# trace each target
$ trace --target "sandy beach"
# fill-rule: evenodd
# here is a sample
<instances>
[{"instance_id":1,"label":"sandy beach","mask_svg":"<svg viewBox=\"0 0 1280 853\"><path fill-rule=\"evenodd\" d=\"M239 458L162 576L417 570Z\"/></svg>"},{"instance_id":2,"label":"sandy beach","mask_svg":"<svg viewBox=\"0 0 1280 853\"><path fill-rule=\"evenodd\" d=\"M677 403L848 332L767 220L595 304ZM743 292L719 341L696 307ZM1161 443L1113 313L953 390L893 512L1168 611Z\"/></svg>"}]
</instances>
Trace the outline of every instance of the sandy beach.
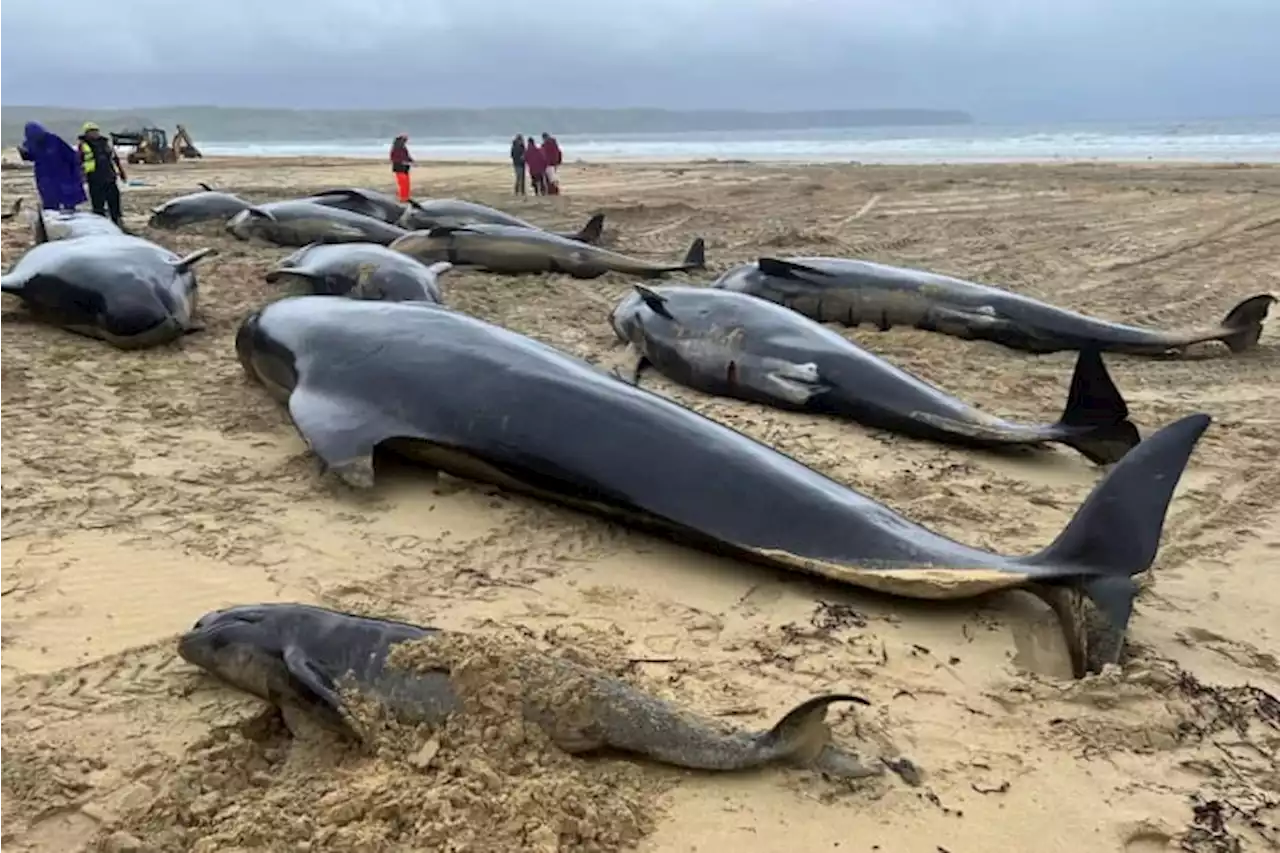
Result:
<instances>
[{"instance_id":1,"label":"sandy beach","mask_svg":"<svg viewBox=\"0 0 1280 853\"><path fill-rule=\"evenodd\" d=\"M591 517L388 461L372 494L352 494L323 474L281 407L244 376L231 344L241 317L274 296L262 273L289 250L239 243L220 230L148 231L147 208L205 183L263 201L341 185L394 189L385 165L361 160L213 159L132 170L124 196L129 227L183 254L208 245L220 252L199 268L204 331L167 348L131 353L26 320L18 302L6 299L3 327L3 838L12 851L439 850L844 851L906 853L1237 851L1276 849L1280 836L1280 316L1274 313L1257 349L1235 356L1213 345L1182 359L1107 358L1143 435L1193 411L1215 418L1178 489L1154 570L1144 576L1123 668L1072 682L1056 621L1040 603L1019 592L952 604L901 601L699 553ZM1216 324L1243 297L1280 288L1280 166L1018 165L878 167L649 162L564 165L562 197L513 200L505 163L428 164L413 173L418 196L470 198L563 231L603 210L608 244L631 254L674 259L699 235L705 237L711 276L760 254L854 256L982 280L1101 317L1168 328ZM917 788L892 775L850 786L786 767L739 775L685 773L612 759L560 759L511 780L495 764L469 776L465 752L414 767L421 741L377 752L296 749L256 702L218 685L176 657L174 639L208 609L260 601L303 601L483 634L515 630L544 647L587 656L651 691L740 728L763 728L810 694L849 690L872 705L831 713L834 738L871 757L907 756L925 772ZM646 386L747 434L951 537L1006 553L1031 553L1055 537L1103 472L1064 447L1010 455L971 452L699 394L649 374ZM1055 421L1063 408L1075 354L1034 356L915 330L840 330L896 364L993 413L1027 421ZM457 271L440 279L448 304L607 367L625 363L605 316L631 280L493 276ZM14 220L2 227L5 268L31 243L28 227ZM34 194L29 171L3 172L3 202ZM543 811L512 829L519 794ZM465 833L445 818L470 815Z\"/></svg>"}]
</instances>

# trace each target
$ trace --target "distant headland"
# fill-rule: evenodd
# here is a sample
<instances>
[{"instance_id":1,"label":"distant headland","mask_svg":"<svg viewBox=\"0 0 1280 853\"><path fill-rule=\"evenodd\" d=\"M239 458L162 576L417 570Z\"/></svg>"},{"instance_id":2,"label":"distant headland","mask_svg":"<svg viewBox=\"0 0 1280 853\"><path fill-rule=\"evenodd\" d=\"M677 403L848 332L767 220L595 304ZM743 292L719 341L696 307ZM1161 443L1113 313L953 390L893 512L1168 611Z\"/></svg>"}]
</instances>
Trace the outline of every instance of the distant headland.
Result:
<instances>
[{"instance_id":1,"label":"distant headland","mask_svg":"<svg viewBox=\"0 0 1280 853\"><path fill-rule=\"evenodd\" d=\"M23 124L34 119L64 137L74 137L85 120L96 121L105 131L160 127L171 133L178 123L188 127L195 140L255 143L363 141L389 139L401 132L421 138L507 137L515 133L600 134L649 134L727 131L789 131L851 127L957 125L972 124L972 116L960 110L904 109L821 110L776 112L728 110L516 108L377 110L293 110L200 106L178 106L102 109L10 105L3 115L0 142L7 147L21 141Z\"/></svg>"}]
</instances>

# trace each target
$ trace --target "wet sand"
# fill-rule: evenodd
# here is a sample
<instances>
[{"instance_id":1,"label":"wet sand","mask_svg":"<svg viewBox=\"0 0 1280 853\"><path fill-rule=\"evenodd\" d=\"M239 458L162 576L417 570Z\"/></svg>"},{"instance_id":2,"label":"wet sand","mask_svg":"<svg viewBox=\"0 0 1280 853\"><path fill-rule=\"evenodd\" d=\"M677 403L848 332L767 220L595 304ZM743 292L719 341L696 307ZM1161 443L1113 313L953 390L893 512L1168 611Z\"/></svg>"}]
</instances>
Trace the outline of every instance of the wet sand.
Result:
<instances>
[{"instance_id":1,"label":"wet sand","mask_svg":"<svg viewBox=\"0 0 1280 853\"><path fill-rule=\"evenodd\" d=\"M352 495L323 475L279 406L244 378L231 346L239 319L272 295L261 274L287 250L241 244L220 233L145 231L146 208L206 182L262 201L346 184L393 189L382 163L216 160L131 170L148 185L124 190L128 224L182 254L208 244L221 252L199 268L205 331L173 347L132 354L31 322L7 299L3 319L3 839L11 850L150 849L165 827L135 817L209 767L209 737L240 737L259 706L201 677L175 656L174 637L210 608L256 601L305 601L471 631L519 625L549 644L612 654L645 686L735 726L762 727L810 693L851 690L874 705L834 715L835 738L874 754L908 754L928 775L918 789L891 778L846 788L786 768L739 776L665 773L639 850L1125 851L1267 849L1280 823L1280 618L1280 317L1273 316L1258 349L1232 358L1219 348L1182 361L1110 357L1107 363L1144 434L1195 410L1214 416L1174 500L1161 551L1138 602L1123 670L1071 684L1055 621L1022 593L948 605L898 601L700 554L588 516L390 464L372 495ZM1103 317L1171 328L1214 324L1242 297L1275 289L1280 276L1280 168L1255 166L784 167L735 163L567 164L560 198L511 200L505 164L430 165L414 173L417 195L469 197L563 231L604 210L610 244L633 254L676 258L694 236L706 237L712 274L763 253L852 255L983 280ZM823 419L706 397L651 376L645 383L951 536L1003 552L1031 552L1056 536L1102 472L1064 447L1006 457L941 447ZM1026 420L1053 421L1064 406L1074 355L1032 356L914 330L844 332L902 367L992 412ZM467 272L441 278L448 303L606 366L622 362L604 315L629 286L628 279L502 278ZM179 810L183 820L224 833L199 849L408 849L393 810L344 817L294 795L298 776L266 770L251 777L258 795L327 832L318 846L283 845L283 834L237 832L237 809L206 790L206 808ZM381 783L359 756L328 758L336 797L357 788L376 800ZM30 243L24 225L3 226L5 266ZM31 193L29 172L4 172L4 201ZM280 733L251 738L253 749L286 749ZM558 849L542 835L528 849ZM612 849L604 841L562 849Z\"/></svg>"}]
</instances>

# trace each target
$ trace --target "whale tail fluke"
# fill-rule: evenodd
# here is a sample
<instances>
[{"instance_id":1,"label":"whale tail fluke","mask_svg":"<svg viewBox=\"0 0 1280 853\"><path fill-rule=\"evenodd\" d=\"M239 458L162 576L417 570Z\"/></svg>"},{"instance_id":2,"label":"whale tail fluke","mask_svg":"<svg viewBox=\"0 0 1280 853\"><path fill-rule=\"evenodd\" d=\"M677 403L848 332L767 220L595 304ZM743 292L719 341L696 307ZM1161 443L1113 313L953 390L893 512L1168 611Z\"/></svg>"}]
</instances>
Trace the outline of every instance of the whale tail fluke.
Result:
<instances>
[{"instance_id":1,"label":"whale tail fluke","mask_svg":"<svg viewBox=\"0 0 1280 853\"><path fill-rule=\"evenodd\" d=\"M1129 452L1092 491L1060 535L1047 548L1023 561L1049 571L1043 585L1034 589L1059 613L1077 675L1099 671L1104 664L1118 662L1137 589L1132 576L1149 569L1155 559L1172 495L1196 445L1212 420L1207 414L1194 414L1180 419L1158 431Z\"/></svg>"},{"instance_id":2,"label":"whale tail fluke","mask_svg":"<svg viewBox=\"0 0 1280 853\"><path fill-rule=\"evenodd\" d=\"M1098 350L1082 350L1078 356L1064 413L1056 427L1062 434L1061 441L1079 452L1096 464L1105 465L1117 462L1142 441L1138 429L1129 419L1128 406L1109 373Z\"/></svg>"},{"instance_id":3,"label":"whale tail fluke","mask_svg":"<svg viewBox=\"0 0 1280 853\"><path fill-rule=\"evenodd\" d=\"M1233 353L1238 353L1254 347L1260 339L1263 324L1271 306L1277 299L1269 294L1259 294L1242 301L1229 312L1222 323L1223 335L1220 339L1226 344Z\"/></svg>"},{"instance_id":4,"label":"whale tail fluke","mask_svg":"<svg viewBox=\"0 0 1280 853\"><path fill-rule=\"evenodd\" d=\"M690 246L682 262L682 268L686 270L701 270L706 268L705 245L705 240L701 237L697 237Z\"/></svg>"},{"instance_id":5,"label":"whale tail fluke","mask_svg":"<svg viewBox=\"0 0 1280 853\"><path fill-rule=\"evenodd\" d=\"M601 213L595 213L588 221L580 231L574 234L572 238L578 241L592 245L598 244L603 234L603 230L605 219L605 214Z\"/></svg>"}]
</instances>

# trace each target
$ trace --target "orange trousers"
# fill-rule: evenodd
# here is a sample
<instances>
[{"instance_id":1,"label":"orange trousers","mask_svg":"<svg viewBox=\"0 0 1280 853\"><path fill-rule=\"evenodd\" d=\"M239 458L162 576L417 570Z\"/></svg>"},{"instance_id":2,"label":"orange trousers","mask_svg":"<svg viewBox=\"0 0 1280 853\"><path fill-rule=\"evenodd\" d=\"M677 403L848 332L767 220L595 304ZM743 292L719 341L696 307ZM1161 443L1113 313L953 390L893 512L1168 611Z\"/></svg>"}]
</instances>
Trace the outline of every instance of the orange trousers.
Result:
<instances>
[{"instance_id":1,"label":"orange trousers","mask_svg":"<svg viewBox=\"0 0 1280 853\"><path fill-rule=\"evenodd\" d=\"M406 202L410 199L411 191L411 184L409 172L397 172L395 175L397 186L399 201Z\"/></svg>"}]
</instances>

